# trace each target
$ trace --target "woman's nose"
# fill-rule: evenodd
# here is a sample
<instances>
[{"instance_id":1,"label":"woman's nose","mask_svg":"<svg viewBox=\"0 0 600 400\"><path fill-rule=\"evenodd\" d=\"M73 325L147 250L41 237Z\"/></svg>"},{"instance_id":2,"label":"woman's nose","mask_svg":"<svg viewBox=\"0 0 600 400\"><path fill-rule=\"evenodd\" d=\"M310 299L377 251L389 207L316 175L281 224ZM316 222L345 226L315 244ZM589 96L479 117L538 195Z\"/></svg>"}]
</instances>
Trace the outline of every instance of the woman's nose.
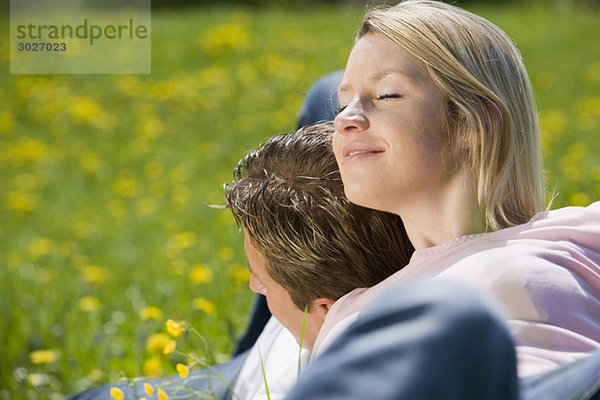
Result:
<instances>
[{"instance_id":1,"label":"woman's nose","mask_svg":"<svg viewBox=\"0 0 600 400\"><path fill-rule=\"evenodd\" d=\"M340 133L350 133L354 131L363 131L369 128L369 122L363 110L359 105L351 103L337 115L334 121L334 128Z\"/></svg>"}]
</instances>

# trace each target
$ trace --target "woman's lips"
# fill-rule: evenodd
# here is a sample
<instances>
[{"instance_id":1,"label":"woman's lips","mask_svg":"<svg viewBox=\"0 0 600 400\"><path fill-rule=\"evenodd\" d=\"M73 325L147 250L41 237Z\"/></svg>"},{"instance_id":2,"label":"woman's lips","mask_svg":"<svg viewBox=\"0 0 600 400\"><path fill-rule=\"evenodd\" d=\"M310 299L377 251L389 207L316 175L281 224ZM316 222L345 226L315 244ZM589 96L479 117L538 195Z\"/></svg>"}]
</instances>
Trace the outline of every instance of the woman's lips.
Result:
<instances>
[{"instance_id":1,"label":"woman's lips","mask_svg":"<svg viewBox=\"0 0 600 400\"><path fill-rule=\"evenodd\" d=\"M342 151L343 161L349 161L367 157L384 152L379 148L364 144L356 143L354 144L348 144L343 146Z\"/></svg>"}]
</instances>

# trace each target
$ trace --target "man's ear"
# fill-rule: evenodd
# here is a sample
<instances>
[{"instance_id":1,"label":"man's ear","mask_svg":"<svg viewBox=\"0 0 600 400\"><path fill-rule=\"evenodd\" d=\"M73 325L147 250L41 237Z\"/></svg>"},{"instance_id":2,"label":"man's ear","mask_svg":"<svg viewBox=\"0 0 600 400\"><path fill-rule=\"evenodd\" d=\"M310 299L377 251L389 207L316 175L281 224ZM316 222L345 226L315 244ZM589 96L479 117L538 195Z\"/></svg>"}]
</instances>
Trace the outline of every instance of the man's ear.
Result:
<instances>
[{"instance_id":1,"label":"man's ear","mask_svg":"<svg viewBox=\"0 0 600 400\"><path fill-rule=\"evenodd\" d=\"M312 309L325 314L328 312L331 307L335 302L335 300L327 298L318 298L313 301L312 305L313 305Z\"/></svg>"}]
</instances>

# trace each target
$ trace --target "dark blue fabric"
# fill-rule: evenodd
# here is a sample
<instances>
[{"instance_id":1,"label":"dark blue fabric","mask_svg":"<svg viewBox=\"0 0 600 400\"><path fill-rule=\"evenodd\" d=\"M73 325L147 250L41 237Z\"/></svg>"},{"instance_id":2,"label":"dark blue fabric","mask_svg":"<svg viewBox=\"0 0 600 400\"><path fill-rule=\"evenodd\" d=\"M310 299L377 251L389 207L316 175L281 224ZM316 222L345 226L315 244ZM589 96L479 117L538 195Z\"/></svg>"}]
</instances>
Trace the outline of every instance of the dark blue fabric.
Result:
<instances>
[{"instance_id":1,"label":"dark blue fabric","mask_svg":"<svg viewBox=\"0 0 600 400\"><path fill-rule=\"evenodd\" d=\"M110 393L111 387L118 387L123 391L126 399L136 399L149 396L144 392L144 382L151 383L155 388L161 387L168 393L169 398L186 399L192 399L203 398L189 390L190 388L198 392L204 391L221 400L232 400L232 389L238 377L244 362L249 352L247 351L222 364L217 365L212 368L198 371L192 371L185 381L186 388L182 386L184 380L177 376L164 379L140 379L130 384L110 384L90 389L67 397L67 400L112 400Z\"/></svg>"},{"instance_id":2,"label":"dark blue fabric","mask_svg":"<svg viewBox=\"0 0 600 400\"><path fill-rule=\"evenodd\" d=\"M245 333L243 335L239 340L233 354L235 356L244 352L252 347L263 330L271 315L270 311L267 304L265 296L258 294L255 297L254 304L249 323Z\"/></svg>"},{"instance_id":3,"label":"dark blue fabric","mask_svg":"<svg viewBox=\"0 0 600 400\"><path fill-rule=\"evenodd\" d=\"M286 399L293 400L363 400L367 399L388 400L428 400L435 399L458 400L518 400L518 384L514 346L510 335L501 318L484 298L464 286L449 282L438 281L401 283L388 291L362 313L354 324L345 332L307 369Z\"/></svg>"},{"instance_id":4,"label":"dark blue fabric","mask_svg":"<svg viewBox=\"0 0 600 400\"><path fill-rule=\"evenodd\" d=\"M340 70L326 74L313 84L307 93L300 111L298 121L298 127L314 124L318 122L330 121L334 119L339 106L337 95L337 89L343 77L344 71Z\"/></svg>"}]
</instances>

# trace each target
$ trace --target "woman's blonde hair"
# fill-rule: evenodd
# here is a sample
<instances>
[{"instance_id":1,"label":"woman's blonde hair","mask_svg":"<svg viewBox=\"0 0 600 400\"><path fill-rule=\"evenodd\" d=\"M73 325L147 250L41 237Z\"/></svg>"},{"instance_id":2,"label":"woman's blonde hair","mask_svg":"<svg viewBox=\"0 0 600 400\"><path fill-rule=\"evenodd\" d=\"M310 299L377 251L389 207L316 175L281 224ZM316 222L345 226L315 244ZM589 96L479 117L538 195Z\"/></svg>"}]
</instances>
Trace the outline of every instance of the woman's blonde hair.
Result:
<instances>
[{"instance_id":1,"label":"woman's blonde hair","mask_svg":"<svg viewBox=\"0 0 600 400\"><path fill-rule=\"evenodd\" d=\"M449 166L466 165L471 168L479 203L485 213L486 222L489 228L495 230L526 222L544 207L544 188L537 111L529 78L518 50L504 32L486 19L451 5L435 1L419 0L407 0L393 7L374 9L366 14L357 33L357 40L370 32L387 38L424 64L446 101L444 159Z\"/></svg>"}]
</instances>

